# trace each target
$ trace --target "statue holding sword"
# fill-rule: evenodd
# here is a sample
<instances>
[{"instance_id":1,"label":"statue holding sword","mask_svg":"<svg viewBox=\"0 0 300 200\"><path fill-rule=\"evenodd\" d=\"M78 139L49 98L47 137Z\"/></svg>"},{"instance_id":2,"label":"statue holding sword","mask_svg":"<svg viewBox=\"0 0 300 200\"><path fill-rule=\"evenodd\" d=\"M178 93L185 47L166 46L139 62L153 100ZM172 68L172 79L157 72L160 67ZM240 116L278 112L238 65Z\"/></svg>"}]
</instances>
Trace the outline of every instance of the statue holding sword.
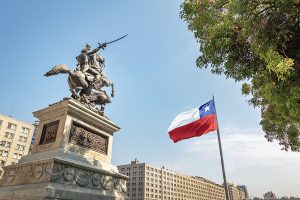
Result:
<instances>
[{"instance_id":1,"label":"statue holding sword","mask_svg":"<svg viewBox=\"0 0 300 200\"><path fill-rule=\"evenodd\" d=\"M60 64L55 66L49 71L44 76L49 76L56 75L61 73L65 73L69 74L68 79L68 83L72 94L71 97L76 100L83 104L92 109L97 109L100 115L104 115L104 108L107 103L111 103L110 97L107 94L103 87L112 87L111 97L115 96L114 95L114 84L108 78L105 74L103 70L105 61L103 57L98 54L99 50L107 47L107 45L122 39L127 36L127 34L119 38L110 42L98 43L98 47L94 49L88 44L83 48L80 54L76 57L77 63L76 69L72 73L68 66L64 64ZM96 107L100 105L100 109Z\"/></svg>"}]
</instances>

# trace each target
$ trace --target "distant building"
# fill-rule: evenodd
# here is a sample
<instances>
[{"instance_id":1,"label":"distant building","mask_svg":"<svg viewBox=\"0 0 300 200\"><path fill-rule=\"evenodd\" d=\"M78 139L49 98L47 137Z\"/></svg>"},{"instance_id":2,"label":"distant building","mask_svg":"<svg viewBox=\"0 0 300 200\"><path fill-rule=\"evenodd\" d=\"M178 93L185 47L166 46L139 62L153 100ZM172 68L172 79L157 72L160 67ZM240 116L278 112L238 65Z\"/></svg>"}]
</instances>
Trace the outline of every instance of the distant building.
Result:
<instances>
[{"instance_id":1,"label":"distant building","mask_svg":"<svg viewBox=\"0 0 300 200\"><path fill-rule=\"evenodd\" d=\"M293 196L289 197L283 196L285 197L281 197L280 200L300 200L300 198L298 197L291 197ZM279 199L279 198L278 197L278 199Z\"/></svg>"},{"instance_id":2,"label":"distant building","mask_svg":"<svg viewBox=\"0 0 300 200\"><path fill-rule=\"evenodd\" d=\"M34 125L15 119L11 117L0 114L0 177L3 171L2 166L10 165L17 163L20 158L24 155L27 155L29 151L32 136L34 128Z\"/></svg>"},{"instance_id":3,"label":"distant building","mask_svg":"<svg viewBox=\"0 0 300 200\"><path fill-rule=\"evenodd\" d=\"M276 195L271 191L268 192L263 195L264 199L271 200L277 199Z\"/></svg>"},{"instance_id":4,"label":"distant building","mask_svg":"<svg viewBox=\"0 0 300 200\"><path fill-rule=\"evenodd\" d=\"M239 190L240 199L243 200L245 199L249 199L248 190L247 192L247 187L244 185L238 185L237 187Z\"/></svg>"},{"instance_id":5,"label":"distant building","mask_svg":"<svg viewBox=\"0 0 300 200\"><path fill-rule=\"evenodd\" d=\"M230 200L238 200L242 199L240 197L240 191L237 187L232 184L228 184L228 188Z\"/></svg>"},{"instance_id":6,"label":"distant building","mask_svg":"<svg viewBox=\"0 0 300 200\"><path fill-rule=\"evenodd\" d=\"M32 149L34 145L36 136L38 132L39 121L35 121L33 125L34 125L34 128L32 137L30 146L29 153L27 154L31 154Z\"/></svg>"},{"instance_id":7,"label":"distant building","mask_svg":"<svg viewBox=\"0 0 300 200\"><path fill-rule=\"evenodd\" d=\"M156 167L146 163L140 163L137 159L129 164L117 166L121 173L130 177L127 184L128 194L131 200L225 200L225 194L224 187L221 185L208 180L201 177L195 177L189 176L167 169L163 167ZM237 200L243 200L238 198ZM238 191L240 190L235 187Z\"/></svg>"}]
</instances>

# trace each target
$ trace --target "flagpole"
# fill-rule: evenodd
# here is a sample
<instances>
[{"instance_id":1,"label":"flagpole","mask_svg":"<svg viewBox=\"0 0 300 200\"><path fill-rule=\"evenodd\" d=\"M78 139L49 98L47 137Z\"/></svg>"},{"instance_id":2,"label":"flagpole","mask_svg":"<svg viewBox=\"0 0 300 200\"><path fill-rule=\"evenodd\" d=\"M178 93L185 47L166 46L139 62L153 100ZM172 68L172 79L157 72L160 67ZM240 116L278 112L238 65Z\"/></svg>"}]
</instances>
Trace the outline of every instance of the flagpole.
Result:
<instances>
[{"instance_id":1,"label":"flagpole","mask_svg":"<svg viewBox=\"0 0 300 200\"><path fill-rule=\"evenodd\" d=\"M221 159L222 171L223 175L224 185L226 200L230 200L229 197L227 184L225 170L223 157L222 148L220 136L219 127L217 118L216 103L215 105L214 95L213 97L213 101L215 109L216 116L217 130L218 140L220 155Z\"/></svg>"}]
</instances>

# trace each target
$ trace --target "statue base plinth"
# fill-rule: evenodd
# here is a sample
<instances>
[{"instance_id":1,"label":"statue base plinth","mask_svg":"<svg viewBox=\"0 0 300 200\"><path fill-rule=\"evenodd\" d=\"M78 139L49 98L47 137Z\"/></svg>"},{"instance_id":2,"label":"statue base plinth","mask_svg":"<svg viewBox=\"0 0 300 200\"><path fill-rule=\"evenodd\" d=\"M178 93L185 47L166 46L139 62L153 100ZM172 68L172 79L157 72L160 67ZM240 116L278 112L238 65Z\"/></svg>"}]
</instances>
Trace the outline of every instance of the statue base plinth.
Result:
<instances>
[{"instance_id":1,"label":"statue base plinth","mask_svg":"<svg viewBox=\"0 0 300 200\"><path fill-rule=\"evenodd\" d=\"M37 199L66 199L79 200L88 199L121 200L129 199L126 193L126 182L128 177L123 175L118 172L117 167L111 164L112 143L113 133L121 129L110 121L73 100L65 100L34 113L35 117L40 119L39 129L31 155L22 157L18 164L4 167L4 175L0 182L0 199Z\"/></svg>"}]
</instances>

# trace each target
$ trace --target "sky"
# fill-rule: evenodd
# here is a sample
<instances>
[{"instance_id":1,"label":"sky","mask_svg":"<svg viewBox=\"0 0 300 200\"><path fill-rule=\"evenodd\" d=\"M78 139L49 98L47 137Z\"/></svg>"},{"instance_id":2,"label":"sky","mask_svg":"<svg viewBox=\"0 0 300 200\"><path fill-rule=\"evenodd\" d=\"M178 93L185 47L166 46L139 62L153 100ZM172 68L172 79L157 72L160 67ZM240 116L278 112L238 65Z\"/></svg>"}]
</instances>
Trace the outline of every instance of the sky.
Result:
<instances>
[{"instance_id":1,"label":"sky","mask_svg":"<svg viewBox=\"0 0 300 200\"><path fill-rule=\"evenodd\" d=\"M134 0L120 1L88 0L84 1L58 0L45 1L35 0L2 0L0 10L0 23L1 35L0 39L1 73L0 83L1 87L0 113L29 122L36 121L31 113L70 96L66 75L59 75L47 78L42 75L56 65L63 63L74 69L76 65L76 58L87 42L94 48L99 43L111 41L128 33L126 38L109 45L99 53L106 59L105 72L115 85L115 96L105 110L107 116L122 129L114 135L113 154L112 161L114 165L128 164L134 159L160 167L164 166L175 171L192 176L200 176L218 183L222 183L222 174L216 133L212 132L204 136L182 141L175 144L168 138L167 129L176 115L205 103L214 95L216 104L224 156L227 181L236 184L246 185L251 197L257 196L261 197L266 191L272 191L278 196L300 196L300 175L299 171L300 161L300 154L282 151L277 142L271 143L267 142L259 124L260 120L260 111L249 106L247 101L249 97L241 96L241 83L211 73L209 68L203 70L196 67L195 61L199 53L199 46L184 21L180 19L179 13L182 0Z\"/></svg>"}]
</instances>

